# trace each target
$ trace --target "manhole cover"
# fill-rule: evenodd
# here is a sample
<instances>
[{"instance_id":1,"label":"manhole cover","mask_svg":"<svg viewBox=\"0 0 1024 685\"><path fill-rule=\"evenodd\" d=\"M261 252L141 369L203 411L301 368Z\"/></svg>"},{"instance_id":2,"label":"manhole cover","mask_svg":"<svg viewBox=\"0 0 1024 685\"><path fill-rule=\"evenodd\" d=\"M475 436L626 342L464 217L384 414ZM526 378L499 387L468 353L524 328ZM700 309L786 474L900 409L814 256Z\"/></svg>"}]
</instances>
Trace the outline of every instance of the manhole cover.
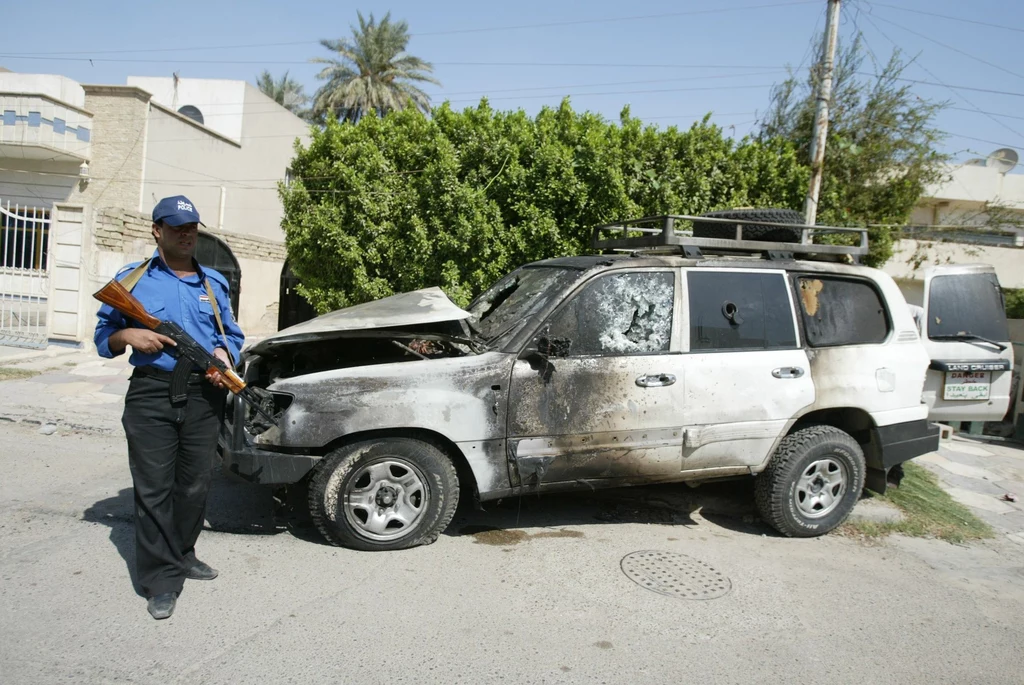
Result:
<instances>
[{"instance_id":1,"label":"manhole cover","mask_svg":"<svg viewBox=\"0 0 1024 685\"><path fill-rule=\"evenodd\" d=\"M706 563L682 554L659 551L639 551L627 555L622 559L621 567L625 575L642 587L661 594L692 600L706 600L725 596L731 589L731 580Z\"/></svg>"}]
</instances>

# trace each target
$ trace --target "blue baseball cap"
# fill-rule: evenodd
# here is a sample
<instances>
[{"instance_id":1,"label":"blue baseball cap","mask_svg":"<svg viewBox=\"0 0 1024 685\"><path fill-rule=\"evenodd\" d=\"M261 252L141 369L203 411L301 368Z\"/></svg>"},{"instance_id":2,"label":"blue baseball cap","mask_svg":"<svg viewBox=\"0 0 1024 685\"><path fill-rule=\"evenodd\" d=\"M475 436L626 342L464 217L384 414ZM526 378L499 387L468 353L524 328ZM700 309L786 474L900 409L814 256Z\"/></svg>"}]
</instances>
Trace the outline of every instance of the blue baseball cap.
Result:
<instances>
[{"instance_id":1,"label":"blue baseball cap","mask_svg":"<svg viewBox=\"0 0 1024 685\"><path fill-rule=\"evenodd\" d=\"M199 214L194 205L188 198L182 195L161 199L154 208L152 217L155 224L161 222L175 227L190 223L201 223Z\"/></svg>"}]
</instances>

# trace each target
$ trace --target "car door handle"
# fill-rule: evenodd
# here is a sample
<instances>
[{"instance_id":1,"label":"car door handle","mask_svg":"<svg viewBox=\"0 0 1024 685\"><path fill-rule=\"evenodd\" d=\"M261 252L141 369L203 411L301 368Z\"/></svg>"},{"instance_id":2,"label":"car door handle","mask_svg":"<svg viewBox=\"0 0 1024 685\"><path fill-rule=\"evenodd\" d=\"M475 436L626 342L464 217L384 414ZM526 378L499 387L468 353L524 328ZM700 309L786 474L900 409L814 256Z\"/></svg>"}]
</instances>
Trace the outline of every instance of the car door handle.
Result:
<instances>
[{"instance_id":1,"label":"car door handle","mask_svg":"<svg viewBox=\"0 0 1024 685\"><path fill-rule=\"evenodd\" d=\"M788 379L799 378L804 375L804 370L799 367L783 367L772 370L773 377L780 379Z\"/></svg>"},{"instance_id":2,"label":"car door handle","mask_svg":"<svg viewBox=\"0 0 1024 685\"><path fill-rule=\"evenodd\" d=\"M663 373L661 374L647 375L639 376L636 380L636 385L643 387L659 387L670 386L676 382L676 375Z\"/></svg>"}]
</instances>

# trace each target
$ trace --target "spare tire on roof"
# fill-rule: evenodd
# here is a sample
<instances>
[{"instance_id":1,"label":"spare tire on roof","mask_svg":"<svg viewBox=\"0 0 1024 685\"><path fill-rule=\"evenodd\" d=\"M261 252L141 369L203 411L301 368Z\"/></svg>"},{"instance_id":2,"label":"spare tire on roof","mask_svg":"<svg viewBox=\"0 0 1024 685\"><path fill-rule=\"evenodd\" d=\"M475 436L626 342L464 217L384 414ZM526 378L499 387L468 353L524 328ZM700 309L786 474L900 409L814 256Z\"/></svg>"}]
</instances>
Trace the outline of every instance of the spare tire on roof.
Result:
<instances>
[{"instance_id":1,"label":"spare tire on roof","mask_svg":"<svg viewBox=\"0 0 1024 685\"><path fill-rule=\"evenodd\" d=\"M804 215L791 209L767 208L765 209L739 209L723 210L701 214L702 217L721 219L730 219L752 221L793 224L804 224ZM761 226L754 224L743 224L742 237L746 240L752 240L778 242L800 242L802 238L802 229L787 227ZM694 220L693 225L693 237L700 238L736 239L735 224L712 222L703 222Z\"/></svg>"}]
</instances>

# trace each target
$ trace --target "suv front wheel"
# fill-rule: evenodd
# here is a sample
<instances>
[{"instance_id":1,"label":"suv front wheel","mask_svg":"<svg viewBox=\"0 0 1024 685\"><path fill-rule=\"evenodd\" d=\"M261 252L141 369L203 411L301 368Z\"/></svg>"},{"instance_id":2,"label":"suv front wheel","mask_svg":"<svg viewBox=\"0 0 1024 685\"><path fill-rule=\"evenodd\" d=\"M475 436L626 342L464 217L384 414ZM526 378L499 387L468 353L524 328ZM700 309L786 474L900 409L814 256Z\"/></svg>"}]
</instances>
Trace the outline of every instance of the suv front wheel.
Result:
<instances>
[{"instance_id":1,"label":"suv front wheel","mask_svg":"<svg viewBox=\"0 0 1024 685\"><path fill-rule=\"evenodd\" d=\"M755 487L756 504L762 518L782 534L791 537L810 537L825 534L843 522L852 510L863 489L866 469L863 449L849 434L835 427L818 425L799 430L783 438L765 471L757 476Z\"/></svg>"},{"instance_id":2,"label":"suv front wheel","mask_svg":"<svg viewBox=\"0 0 1024 685\"><path fill-rule=\"evenodd\" d=\"M397 437L373 439L347 445L330 452L318 465L310 483L309 504L313 520L324 537L333 544L360 550L377 551L402 549L433 543L452 520L459 498L459 484L456 471L450 459L435 446L415 439Z\"/></svg>"}]
</instances>

